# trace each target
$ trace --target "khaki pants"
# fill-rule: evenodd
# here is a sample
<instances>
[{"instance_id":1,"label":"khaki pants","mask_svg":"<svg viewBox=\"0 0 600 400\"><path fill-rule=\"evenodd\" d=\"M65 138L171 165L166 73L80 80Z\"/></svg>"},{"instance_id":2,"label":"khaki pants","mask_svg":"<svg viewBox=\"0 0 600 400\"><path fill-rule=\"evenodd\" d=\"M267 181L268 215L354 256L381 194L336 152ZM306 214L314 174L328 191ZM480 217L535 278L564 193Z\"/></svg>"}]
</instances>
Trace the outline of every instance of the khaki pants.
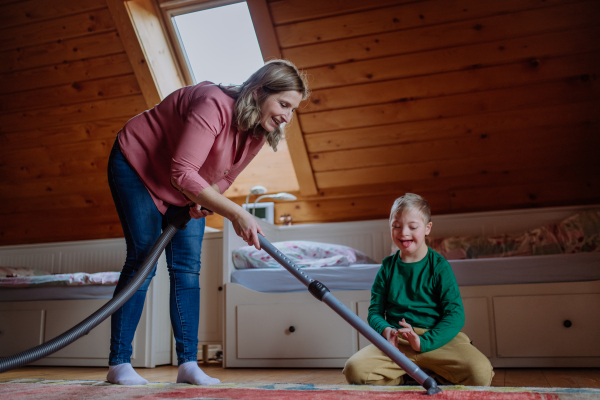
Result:
<instances>
[{"instance_id":1,"label":"khaki pants","mask_svg":"<svg viewBox=\"0 0 600 400\"><path fill-rule=\"evenodd\" d=\"M440 348L425 353L415 352L405 339L399 338L399 350L409 359L423 370L433 372L451 383L472 386L490 386L494 374L490 361L478 350L471 344L469 338L461 331L456 337ZM355 354L347 361L343 372L349 384L383 385L398 385L403 383L406 372L376 347L371 344ZM426 330L418 328L413 328L418 335L422 335Z\"/></svg>"}]
</instances>

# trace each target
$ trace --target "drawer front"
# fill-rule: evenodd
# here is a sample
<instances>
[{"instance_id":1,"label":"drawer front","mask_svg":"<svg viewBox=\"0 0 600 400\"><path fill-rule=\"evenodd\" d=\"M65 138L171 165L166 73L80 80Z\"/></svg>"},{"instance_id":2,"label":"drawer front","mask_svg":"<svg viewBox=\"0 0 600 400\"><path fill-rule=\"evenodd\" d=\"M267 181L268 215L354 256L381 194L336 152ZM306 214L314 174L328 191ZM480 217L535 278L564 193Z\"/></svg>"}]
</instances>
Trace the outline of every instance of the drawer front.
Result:
<instances>
[{"instance_id":1,"label":"drawer front","mask_svg":"<svg viewBox=\"0 0 600 400\"><path fill-rule=\"evenodd\" d=\"M252 305L237 306L237 358L269 359L336 358L349 358L354 352L352 336L353 328L323 303L303 303L301 304Z\"/></svg>"},{"instance_id":2,"label":"drawer front","mask_svg":"<svg viewBox=\"0 0 600 400\"><path fill-rule=\"evenodd\" d=\"M600 357L600 347L598 343L600 328L600 294L575 294L573 295L560 295L497 297L493 297L498 357Z\"/></svg>"},{"instance_id":3,"label":"drawer front","mask_svg":"<svg viewBox=\"0 0 600 400\"><path fill-rule=\"evenodd\" d=\"M66 347L48 356L50 358L108 358L110 350L110 318L108 318L88 333ZM51 309L47 311L45 335L46 341L53 339L82 321L97 309L86 310L64 309Z\"/></svg>"},{"instance_id":4,"label":"drawer front","mask_svg":"<svg viewBox=\"0 0 600 400\"><path fill-rule=\"evenodd\" d=\"M13 311L0 311L0 357L11 356L18 353L41 344L42 340L43 310L17 310Z\"/></svg>"},{"instance_id":5,"label":"drawer front","mask_svg":"<svg viewBox=\"0 0 600 400\"><path fill-rule=\"evenodd\" d=\"M492 354L490 320L488 309L488 299L485 297L480 297L476 298L462 298L465 314L465 325L461 331L465 333L473 343L473 345L487 357L492 357Z\"/></svg>"}]
</instances>

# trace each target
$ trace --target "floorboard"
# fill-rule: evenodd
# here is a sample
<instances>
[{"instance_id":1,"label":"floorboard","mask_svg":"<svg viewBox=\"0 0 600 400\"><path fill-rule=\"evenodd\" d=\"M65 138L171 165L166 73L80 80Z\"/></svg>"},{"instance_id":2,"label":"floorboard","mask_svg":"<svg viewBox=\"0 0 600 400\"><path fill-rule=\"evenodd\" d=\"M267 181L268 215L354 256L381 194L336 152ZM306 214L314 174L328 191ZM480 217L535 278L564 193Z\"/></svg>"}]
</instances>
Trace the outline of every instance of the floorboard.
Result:
<instances>
[{"instance_id":1,"label":"floorboard","mask_svg":"<svg viewBox=\"0 0 600 400\"><path fill-rule=\"evenodd\" d=\"M219 363L210 363L200 365L208 375L218 378L223 382L250 383L254 382L267 383L302 383L325 384L346 384L341 368L325 369L239 369L235 368L223 369ZM507 369L497 368L491 386L500 387L552 387L575 388L600 388L600 368L572 369ZM85 367L40 367L32 366L18 369L0 374L0 381L16 379L44 379L57 380L61 379L74 380L105 380L107 368ZM140 368L136 369L141 376L151 382L175 382L177 375L177 367L171 366L161 366L151 369Z\"/></svg>"}]
</instances>

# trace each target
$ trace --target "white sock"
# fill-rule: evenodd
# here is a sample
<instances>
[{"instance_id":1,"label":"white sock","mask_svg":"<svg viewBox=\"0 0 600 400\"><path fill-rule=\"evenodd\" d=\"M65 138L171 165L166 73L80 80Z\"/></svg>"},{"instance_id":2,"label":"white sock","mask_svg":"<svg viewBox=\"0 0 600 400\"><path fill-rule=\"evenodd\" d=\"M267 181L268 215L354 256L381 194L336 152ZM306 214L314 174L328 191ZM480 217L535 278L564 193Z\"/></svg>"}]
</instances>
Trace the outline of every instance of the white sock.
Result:
<instances>
[{"instance_id":1,"label":"white sock","mask_svg":"<svg viewBox=\"0 0 600 400\"><path fill-rule=\"evenodd\" d=\"M148 384L148 381L137 374L130 363L124 363L119 365L109 366L109 371L107 375L107 381L114 384L127 385L144 385Z\"/></svg>"},{"instance_id":2,"label":"white sock","mask_svg":"<svg viewBox=\"0 0 600 400\"><path fill-rule=\"evenodd\" d=\"M187 383L195 385L212 385L219 384L221 380L206 375L198 365L196 361L189 361L191 362L186 362L180 365L178 370L177 383Z\"/></svg>"}]
</instances>

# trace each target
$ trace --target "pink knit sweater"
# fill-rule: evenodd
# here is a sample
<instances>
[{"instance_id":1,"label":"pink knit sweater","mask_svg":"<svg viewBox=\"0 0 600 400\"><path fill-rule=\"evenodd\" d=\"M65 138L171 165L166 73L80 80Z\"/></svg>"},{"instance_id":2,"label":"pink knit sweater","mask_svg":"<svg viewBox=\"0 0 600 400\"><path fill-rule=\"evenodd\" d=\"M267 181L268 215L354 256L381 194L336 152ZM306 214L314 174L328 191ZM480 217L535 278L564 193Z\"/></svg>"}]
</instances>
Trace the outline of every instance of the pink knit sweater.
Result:
<instances>
[{"instance_id":1,"label":"pink knit sweater","mask_svg":"<svg viewBox=\"0 0 600 400\"><path fill-rule=\"evenodd\" d=\"M119 142L121 150L148 190L160 212L164 214L169 205L184 206L190 202L170 184L172 176L179 186L196 194L215 183L223 193L260 150L264 143L264 137L254 137L250 135L243 135L232 123L233 109L236 101L227 95L217 86L209 82L203 82L196 85L182 88L174 92L153 108L134 117L126 123L119 135ZM237 143L243 136L247 137L239 154L239 159L235 159Z\"/></svg>"}]
</instances>

